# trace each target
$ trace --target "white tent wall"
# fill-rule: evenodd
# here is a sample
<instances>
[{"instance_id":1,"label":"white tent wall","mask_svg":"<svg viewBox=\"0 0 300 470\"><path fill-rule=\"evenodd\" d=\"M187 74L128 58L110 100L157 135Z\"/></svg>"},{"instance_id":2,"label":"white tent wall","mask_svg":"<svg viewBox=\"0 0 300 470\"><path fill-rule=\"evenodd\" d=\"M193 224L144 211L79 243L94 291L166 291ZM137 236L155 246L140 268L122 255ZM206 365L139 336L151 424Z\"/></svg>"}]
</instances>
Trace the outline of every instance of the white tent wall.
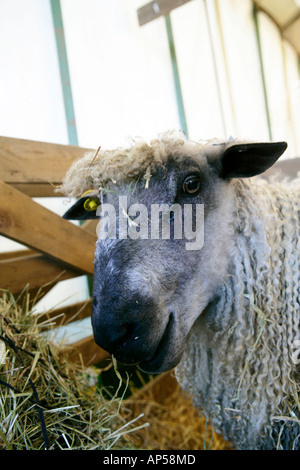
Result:
<instances>
[{"instance_id":1,"label":"white tent wall","mask_svg":"<svg viewBox=\"0 0 300 470\"><path fill-rule=\"evenodd\" d=\"M272 140L286 140L289 144L288 154L291 156L296 155L300 155L300 124L299 120L300 114L299 101L293 94L291 88L296 85L297 70L293 70L296 77L292 78L293 72L292 66L296 58L287 42L282 39L276 26L264 13L259 16L260 29L263 33L261 39L267 91L272 133ZM297 107L298 103L298 122L292 113L292 109ZM298 136L295 130L298 125ZM292 80L287 80L288 74Z\"/></svg>"},{"instance_id":2,"label":"white tent wall","mask_svg":"<svg viewBox=\"0 0 300 470\"><path fill-rule=\"evenodd\" d=\"M178 109L165 19L161 17L141 27L138 23L137 9L145 4L146 0L61 0L61 6L79 145L83 147L96 148L100 145L105 148L126 144L127 136L141 136L148 139L167 129L180 127L180 117ZM193 139L240 137L255 140L269 140L270 134L268 124L253 12L253 2L249 0L193 0L170 13L185 114L189 137ZM67 144L68 136L50 0L0 0L0 60L2 65L0 79L0 135ZM287 140L289 144L286 157L300 156L300 97L299 58L294 49L282 39L274 23L259 11L259 26L272 135L273 139ZM88 297L86 283L81 279L64 282L44 298L42 306L46 309L64 300L68 303ZM38 201L60 214L69 207L61 199ZM17 248L14 243L0 238L0 251Z\"/></svg>"},{"instance_id":3,"label":"white tent wall","mask_svg":"<svg viewBox=\"0 0 300 470\"><path fill-rule=\"evenodd\" d=\"M141 3L135 0L124 1L120 0L101 1L97 0L61 0L65 33L79 141L81 146L109 148L128 143L127 138L131 136L141 136L147 139L167 128L179 128L179 125L166 32L162 18L143 27L139 27L136 10Z\"/></svg>"},{"instance_id":4,"label":"white tent wall","mask_svg":"<svg viewBox=\"0 0 300 470\"><path fill-rule=\"evenodd\" d=\"M300 75L299 71L300 67L300 58L296 55L294 50L286 40L284 43L284 58L286 66L286 88L288 96L288 104L289 110L288 114L289 124L289 131L292 135L291 140L288 140L290 146L293 146L290 151L291 157L300 156L300 79Z\"/></svg>"},{"instance_id":5,"label":"white tent wall","mask_svg":"<svg viewBox=\"0 0 300 470\"><path fill-rule=\"evenodd\" d=\"M252 12L253 4L251 0L245 0L241 2L238 0L222 0L213 2L213 9L219 10L219 26L214 19L214 37L218 37L222 30L224 54L220 46L218 52L218 62L221 62L221 56L227 62L228 72L228 79L226 83L226 76L220 71L221 82L225 81L227 90L229 89L231 93L230 105L233 115L233 125L230 133L235 137L261 141L268 139L268 129L264 104L264 100L258 56L258 51Z\"/></svg>"},{"instance_id":6,"label":"white tent wall","mask_svg":"<svg viewBox=\"0 0 300 470\"><path fill-rule=\"evenodd\" d=\"M59 68L51 10L49 0L0 0L0 59L1 63L0 86L0 135L11 137L64 144L68 144L68 138ZM83 276L58 283L44 298L39 304L37 310L41 311L56 305L60 306L85 300L88 296L87 279ZM35 198L36 201L57 213L62 215L71 204L63 198ZM0 252L14 251L26 249L22 245L6 238L0 236Z\"/></svg>"},{"instance_id":7,"label":"white tent wall","mask_svg":"<svg viewBox=\"0 0 300 470\"><path fill-rule=\"evenodd\" d=\"M226 137L223 126L222 114L218 94L218 85L214 70L214 64L211 46L209 38L209 32L206 17L205 5L203 1L197 2L192 1L173 11L171 14L177 58L188 129L190 138L195 139L209 139L213 137Z\"/></svg>"},{"instance_id":8,"label":"white tent wall","mask_svg":"<svg viewBox=\"0 0 300 470\"><path fill-rule=\"evenodd\" d=\"M64 113L62 90L60 80L53 25L49 0L0 0L0 56L1 64L0 87L0 134L5 136L59 143L64 144L68 143L67 131Z\"/></svg>"}]
</instances>

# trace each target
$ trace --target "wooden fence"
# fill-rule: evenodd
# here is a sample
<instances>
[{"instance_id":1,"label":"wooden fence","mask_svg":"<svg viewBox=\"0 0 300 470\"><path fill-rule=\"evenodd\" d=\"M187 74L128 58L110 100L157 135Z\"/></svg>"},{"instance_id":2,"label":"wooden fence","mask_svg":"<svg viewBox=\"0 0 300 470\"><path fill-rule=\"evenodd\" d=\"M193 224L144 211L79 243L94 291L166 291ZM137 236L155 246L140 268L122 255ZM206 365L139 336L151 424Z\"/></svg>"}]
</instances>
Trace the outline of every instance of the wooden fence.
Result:
<instances>
[{"instance_id":1,"label":"wooden fence","mask_svg":"<svg viewBox=\"0 0 300 470\"><path fill-rule=\"evenodd\" d=\"M0 253L0 288L9 290L17 297L28 283L31 300L39 293L40 300L57 282L86 274L93 275L93 260L96 238L96 228L95 221L88 221L78 227L34 201L32 197L48 197L63 196L53 191L54 187L60 184L71 163L80 157L87 149L71 146L38 142L4 137L0 137L0 234L22 244L27 248L21 251ZM97 363L106 357L107 353L97 346L91 336L74 343L67 349L70 357L74 360L80 360L87 364ZM88 317L91 313L91 298L88 301L53 310L39 318L41 322L50 317L56 325L60 326L75 318L76 320Z\"/></svg>"}]
</instances>

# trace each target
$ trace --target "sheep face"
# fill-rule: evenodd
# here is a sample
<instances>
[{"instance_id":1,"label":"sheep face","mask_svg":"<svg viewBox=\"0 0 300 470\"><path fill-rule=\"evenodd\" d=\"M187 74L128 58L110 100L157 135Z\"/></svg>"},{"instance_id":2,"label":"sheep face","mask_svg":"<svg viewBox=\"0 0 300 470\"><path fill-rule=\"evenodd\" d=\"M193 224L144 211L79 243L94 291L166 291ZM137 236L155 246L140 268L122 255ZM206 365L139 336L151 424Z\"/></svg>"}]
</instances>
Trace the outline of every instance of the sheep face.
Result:
<instances>
[{"instance_id":1,"label":"sheep face","mask_svg":"<svg viewBox=\"0 0 300 470\"><path fill-rule=\"evenodd\" d=\"M230 252L235 239L231 222L234 215L234 193L232 189L232 178L254 176L272 165L286 148L285 143L275 144L258 144L219 146L193 156L176 157L169 155L164 164L156 166L146 180L142 177L132 181L112 182L100 191L101 209L95 258L92 315L92 324L96 343L111 353L121 362L128 364L136 364L143 370L150 373L166 371L176 366L182 357L187 337L192 327L202 314L217 298L219 289L226 277L231 260ZM156 208L162 208L159 226L155 225ZM65 218L75 218L70 212Z\"/></svg>"},{"instance_id":2,"label":"sheep face","mask_svg":"<svg viewBox=\"0 0 300 470\"><path fill-rule=\"evenodd\" d=\"M225 274L229 257L225 255L230 244L230 228L224 226L224 217L232 212L230 192L227 184L217 178L214 172L205 161L199 162L188 158L179 165L170 159L168 163L151 176L147 190L143 179L129 189L125 184L116 190L112 184L108 191L103 193L103 206L116 208L100 222L95 258L92 324L96 342L122 362L139 365L143 370L154 373L169 369L175 366L181 358L186 336L199 315L213 299L213 295L220 281ZM192 241L186 238L184 230L191 221L197 234ZM156 208L165 208L161 213L159 231L155 233L156 226L154 216ZM105 238L105 231L112 227L116 228L116 239ZM129 234L120 234L120 226L126 219ZM176 239L176 229L183 229ZM169 233L162 234L164 228L169 229ZM144 237L135 239L135 233ZM138 217L133 217L136 207L137 211ZM210 256L214 259L213 263L209 262ZM173 208L179 212L169 212ZM144 218L142 228L141 214Z\"/></svg>"}]
</instances>

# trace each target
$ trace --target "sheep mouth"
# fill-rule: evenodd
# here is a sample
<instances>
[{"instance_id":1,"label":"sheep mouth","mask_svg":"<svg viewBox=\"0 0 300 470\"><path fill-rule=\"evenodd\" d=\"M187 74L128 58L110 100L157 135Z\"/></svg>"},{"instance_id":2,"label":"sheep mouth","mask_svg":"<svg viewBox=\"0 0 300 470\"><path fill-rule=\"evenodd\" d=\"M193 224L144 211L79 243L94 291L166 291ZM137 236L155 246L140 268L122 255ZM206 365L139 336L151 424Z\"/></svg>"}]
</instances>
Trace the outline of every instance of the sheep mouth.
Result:
<instances>
[{"instance_id":1,"label":"sheep mouth","mask_svg":"<svg viewBox=\"0 0 300 470\"><path fill-rule=\"evenodd\" d=\"M171 369L177 365L181 357L181 351L179 355L173 352L169 352L173 349L173 341L175 334L175 321L173 313L171 313L166 327L162 337L157 347L154 352L147 358L143 361L138 364L139 369L147 373L157 373L164 372Z\"/></svg>"}]
</instances>

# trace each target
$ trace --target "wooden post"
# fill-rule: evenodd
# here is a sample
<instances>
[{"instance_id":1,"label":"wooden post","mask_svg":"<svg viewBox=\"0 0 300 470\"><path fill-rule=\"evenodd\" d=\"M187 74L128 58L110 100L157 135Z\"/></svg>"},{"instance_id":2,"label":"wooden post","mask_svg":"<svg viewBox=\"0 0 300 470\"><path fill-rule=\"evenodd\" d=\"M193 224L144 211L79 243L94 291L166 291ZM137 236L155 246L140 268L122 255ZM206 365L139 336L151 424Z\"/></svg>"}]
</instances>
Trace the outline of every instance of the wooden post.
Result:
<instances>
[{"instance_id":1,"label":"wooden post","mask_svg":"<svg viewBox=\"0 0 300 470\"><path fill-rule=\"evenodd\" d=\"M141 26L160 17L168 14L174 9L192 0L156 0L149 3L141 7L137 10L139 25Z\"/></svg>"}]
</instances>

